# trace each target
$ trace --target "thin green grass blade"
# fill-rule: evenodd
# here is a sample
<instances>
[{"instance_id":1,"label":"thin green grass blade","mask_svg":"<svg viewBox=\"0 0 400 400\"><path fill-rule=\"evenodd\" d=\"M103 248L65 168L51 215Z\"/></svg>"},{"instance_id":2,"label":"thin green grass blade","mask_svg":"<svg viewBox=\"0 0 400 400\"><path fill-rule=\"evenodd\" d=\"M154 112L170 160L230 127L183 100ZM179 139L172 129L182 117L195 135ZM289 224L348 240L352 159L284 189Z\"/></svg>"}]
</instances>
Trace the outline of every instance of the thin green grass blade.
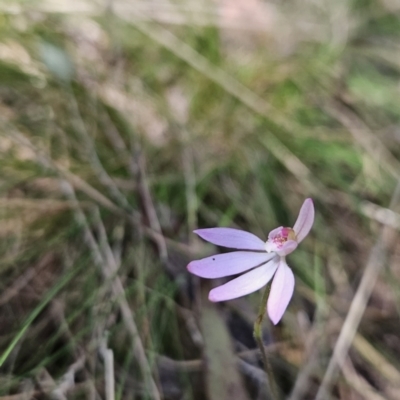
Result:
<instances>
[{"instance_id":1,"label":"thin green grass blade","mask_svg":"<svg viewBox=\"0 0 400 400\"><path fill-rule=\"evenodd\" d=\"M9 356L12 351L23 336L29 327L44 308L57 294L82 268L82 266L71 271L64 275L61 279L48 293L44 298L40 304L33 310L24 323L21 328L5 351L0 358L0 367L2 366Z\"/></svg>"}]
</instances>

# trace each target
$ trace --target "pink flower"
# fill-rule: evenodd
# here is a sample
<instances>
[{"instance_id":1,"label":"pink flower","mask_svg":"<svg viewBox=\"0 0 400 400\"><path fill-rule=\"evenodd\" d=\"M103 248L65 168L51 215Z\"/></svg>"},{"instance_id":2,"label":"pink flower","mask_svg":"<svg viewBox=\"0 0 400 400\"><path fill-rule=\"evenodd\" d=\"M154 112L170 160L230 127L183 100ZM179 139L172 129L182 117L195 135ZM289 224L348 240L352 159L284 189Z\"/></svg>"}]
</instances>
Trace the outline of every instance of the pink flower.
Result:
<instances>
[{"instance_id":1,"label":"pink flower","mask_svg":"<svg viewBox=\"0 0 400 400\"><path fill-rule=\"evenodd\" d=\"M292 228L286 227L280 227L273 230L269 233L267 243L251 233L231 228L216 228L200 229L193 231L205 240L216 245L241 250L234 252L215 255L199 260L192 261L187 267L189 271L195 275L205 278L219 278L238 274L249 271L225 284L211 290L209 294L209 300L215 302L229 300L243 296L258 290L264 286L273 278L267 305L268 316L275 325L280 321L293 294L294 288L294 276L291 268L287 265L285 257L296 249L299 243L307 236L314 222L314 208L312 199L308 198L303 203L296 222Z\"/></svg>"}]
</instances>

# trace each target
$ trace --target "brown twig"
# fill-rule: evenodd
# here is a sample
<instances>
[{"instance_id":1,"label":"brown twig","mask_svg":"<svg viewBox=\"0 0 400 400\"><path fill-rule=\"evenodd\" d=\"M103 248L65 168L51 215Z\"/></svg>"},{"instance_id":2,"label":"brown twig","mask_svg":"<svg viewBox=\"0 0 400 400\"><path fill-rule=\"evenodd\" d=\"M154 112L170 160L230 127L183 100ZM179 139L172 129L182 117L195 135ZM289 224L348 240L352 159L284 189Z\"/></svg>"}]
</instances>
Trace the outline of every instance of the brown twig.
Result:
<instances>
[{"instance_id":1,"label":"brown twig","mask_svg":"<svg viewBox=\"0 0 400 400\"><path fill-rule=\"evenodd\" d=\"M141 197L145 213L148 220L151 228L154 232L158 233L158 237L157 244L159 255L162 262L167 261L168 256L166 243L162 233L161 225L160 224L151 195L146 176L146 172L145 159L143 154L139 150L137 159L138 173L138 188L140 197Z\"/></svg>"},{"instance_id":2,"label":"brown twig","mask_svg":"<svg viewBox=\"0 0 400 400\"><path fill-rule=\"evenodd\" d=\"M81 356L78 360L69 367L67 372L61 378L56 386L51 392L51 397L58 400L67 400L67 392L74 388L75 384L75 377L76 373L84 367L85 360L85 356Z\"/></svg>"},{"instance_id":3,"label":"brown twig","mask_svg":"<svg viewBox=\"0 0 400 400\"><path fill-rule=\"evenodd\" d=\"M0 306L1 306L7 303L14 297L19 294L21 290L31 282L37 276L40 271L49 265L54 259L53 254L46 254L36 265L29 268L21 275L15 279L11 285L1 294L0 299Z\"/></svg>"}]
</instances>

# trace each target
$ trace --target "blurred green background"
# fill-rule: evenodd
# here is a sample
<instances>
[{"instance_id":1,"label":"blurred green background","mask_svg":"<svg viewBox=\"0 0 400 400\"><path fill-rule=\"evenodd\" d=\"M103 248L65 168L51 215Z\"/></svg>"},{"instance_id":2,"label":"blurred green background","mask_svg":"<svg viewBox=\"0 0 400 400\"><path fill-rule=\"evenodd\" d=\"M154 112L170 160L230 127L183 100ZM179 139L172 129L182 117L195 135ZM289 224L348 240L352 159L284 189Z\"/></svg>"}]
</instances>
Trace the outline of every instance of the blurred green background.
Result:
<instances>
[{"instance_id":1,"label":"blurred green background","mask_svg":"<svg viewBox=\"0 0 400 400\"><path fill-rule=\"evenodd\" d=\"M287 260L296 275L295 294L281 323L274 327L265 319L264 340L283 399L314 399L321 385L327 389L324 399L400 399L400 249L397 241L400 224L399 186L400 168L400 4L398 0L279 1L245 0L137 0L82 1L74 0L0 1L0 399L123 399L242 400L271 398L252 331L261 292L223 304L211 304L207 299L208 290L226 280L207 281L187 274L187 262L221 251L197 238L192 232L196 228L227 226L250 231L265 240L273 227L292 226L304 198L313 197L317 219L309 236ZM328 365L337 366L337 374L325 375Z\"/></svg>"}]
</instances>

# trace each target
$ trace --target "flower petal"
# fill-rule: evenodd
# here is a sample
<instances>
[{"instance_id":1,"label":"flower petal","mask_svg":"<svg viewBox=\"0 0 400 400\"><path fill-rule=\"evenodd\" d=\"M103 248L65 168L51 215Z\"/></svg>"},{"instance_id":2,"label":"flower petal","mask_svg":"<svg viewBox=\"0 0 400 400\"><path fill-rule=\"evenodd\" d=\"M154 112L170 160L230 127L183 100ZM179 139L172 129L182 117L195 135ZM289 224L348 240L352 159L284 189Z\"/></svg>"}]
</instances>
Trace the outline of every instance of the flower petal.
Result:
<instances>
[{"instance_id":1,"label":"flower petal","mask_svg":"<svg viewBox=\"0 0 400 400\"><path fill-rule=\"evenodd\" d=\"M270 254L263 252L252 252L241 251L237 252L216 255L199 260L191 261L186 268L195 275L205 278L213 279L238 274L265 263L275 257L275 254Z\"/></svg>"},{"instance_id":2,"label":"flower petal","mask_svg":"<svg viewBox=\"0 0 400 400\"><path fill-rule=\"evenodd\" d=\"M270 294L268 299L267 308L269 316L271 320L275 325L279 322L283 315L293 294L295 281L293 273L286 263L285 259L281 258L279 265L271 285L271 289Z\"/></svg>"},{"instance_id":3,"label":"flower petal","mask_svg":"<svg viewBox=\"0 0 400 400\"><path fill-rule=\"evenodd\" d=\"M243 296L258 290L267 284L274 274L280 261L275 258L267 263L251 271L244 274L237 278L232 280L225 284L211 290L209 294L209 300L215 302L229 300Z\"/></svg>"},{"instance_id":4,"label":"flower petal","mask_svg":"<svg viewBox=\"0 0 400 400\"><path fill-rule=\"evenodd\" d=\"M299 243L306 237L310 230L313 224L314 220L314 216L315 214L313 202L311 198L307 198L304 202L300 210L299 215L293 228L296 234L298 243Z\"/></svg>"},{"instance_id":5,"label":"flower petal","mask_svg":"<svg viewBox=\"0 0 400 400\"><path fill-rule=\"evenodd\" d=\"M288 240L288 241L284 243L280 249L276 251L278 255L283 256L285 256L289 254L295 250L297 248L298 244L295 240Z\"/></svg>"},{"instance_id":6,"label":"flower petal","mask_svg":"<svg viewBox=\"0 0 400 400\"><path fill-rule=\"evenodd\" d=\"M283 226L280 226L280 227L273 229L275 230L270 231L269 236L268 234L268 239L273 239L277 236L280 236L282 232Z\"/></svg>"},{"instance_id":7,"label":"flower petal","mask_svg":"<svg viewBox=\"0 0 400 400\"><path fill-rule=\"evenodd\" d=\"M273 252L277 252L279 249L279 244L269 240L265 243L264 247L267 253Z\"/></svg>"},{"instance_id":8,"label":"flower petal","mask_svg":"<svg viewBox=\"0 0 400 400\"><path fill-rule=\"evenodd\" d=\"M247 250L258 250L263 251L266 249L264 247L265 243L260 239L256 236L251 233L244 231L236 229L228 228L209 228L205 229L198 229L193 232L198 235L205 240L214 244L225 247L232 248Z\"/></svg>"},{"instance_id":9,"label":"flower petal","mask_svg":"<svg viewBox=\"0 0 400 400\"><path fill-rule=\"evenodd\" d=\"M267 253L274 252L281 256L285 256L289 254L294 251L297 247L298 245L297 241L293 240L289 240L283 243L277 243L273 241L268 240L265 244L265 249Z\"/></svg>"}]
</instances>

